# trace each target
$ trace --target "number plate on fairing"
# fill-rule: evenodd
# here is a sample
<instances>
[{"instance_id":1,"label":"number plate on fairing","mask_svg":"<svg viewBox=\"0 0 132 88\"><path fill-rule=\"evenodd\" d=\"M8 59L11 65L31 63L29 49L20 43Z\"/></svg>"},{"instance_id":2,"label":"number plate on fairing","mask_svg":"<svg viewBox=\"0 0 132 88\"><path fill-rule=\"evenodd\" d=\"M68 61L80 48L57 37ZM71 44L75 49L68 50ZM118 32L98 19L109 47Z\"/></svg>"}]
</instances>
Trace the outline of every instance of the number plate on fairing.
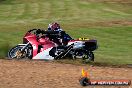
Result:
<instances>
[{"instance_id":1,"label":"number plate on fairing","mask_svg":"<svg viewBox=\"0 0 132 88\"><path fill-rule=\"evenodd\" d=\"M89 40L89 38L80 38L78 39L84 41Z\"/></svg>"}]
</instances>

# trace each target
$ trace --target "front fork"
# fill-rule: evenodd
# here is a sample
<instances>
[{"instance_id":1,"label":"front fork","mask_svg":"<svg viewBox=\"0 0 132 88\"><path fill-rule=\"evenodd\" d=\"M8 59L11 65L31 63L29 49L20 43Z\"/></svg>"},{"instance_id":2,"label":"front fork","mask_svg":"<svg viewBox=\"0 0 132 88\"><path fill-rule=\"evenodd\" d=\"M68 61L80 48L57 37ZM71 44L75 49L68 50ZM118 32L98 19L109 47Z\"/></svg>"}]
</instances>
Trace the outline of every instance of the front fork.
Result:
<instances>
[{"instance_id":1,"label":"front fork","mask_svg":"<svg viewBox=\"0 0 132 88\"><path fill-rule=\"evenodd\" d=\"M23 58L25 55L25 49L30 45L29 41L27 44L20 44L17 46L24 46L16 52L14 58Z\"/></svg>"},{"instance_id":2,"label":"front fork","mask_svg":"<svg viewBox=\"0 0 132 88\"><path fill-rule=\"evenodd\" d=\"M21 50L21 53L23 53L26 48L30 45L29 41Z\"/></svg>"}]
</instances>

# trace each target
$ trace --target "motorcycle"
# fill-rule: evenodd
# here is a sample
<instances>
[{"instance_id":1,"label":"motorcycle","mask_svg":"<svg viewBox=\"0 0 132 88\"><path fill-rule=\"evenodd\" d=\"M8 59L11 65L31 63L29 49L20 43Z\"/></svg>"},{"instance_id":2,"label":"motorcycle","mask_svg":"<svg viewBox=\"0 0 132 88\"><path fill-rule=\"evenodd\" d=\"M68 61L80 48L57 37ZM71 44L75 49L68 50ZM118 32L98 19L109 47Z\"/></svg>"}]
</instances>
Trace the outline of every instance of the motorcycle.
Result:
<instances>
[{"instance_id":1,"label":"motorcycle","mask_svg":"<svg viewBox=\"0 0 132 88\"><path fill-rule=\"evenodd\" d=\"M59 32L60 31L46 31L38 29L32 29L27 32L23 38L23 44L19 44L11 49L9 50L8 54L8 58L11 59L21 59L25 58L34 59L53 60L56 60L61 59L67 57L74 59L78 58L82 58L83 60L90 61L94 61L94 55L93 51L97 49L97 40L89 39L85 38L73 39L67 34L63 31ZM64 43L60 44L60 41Z\"/></svg>"}]
</instances>

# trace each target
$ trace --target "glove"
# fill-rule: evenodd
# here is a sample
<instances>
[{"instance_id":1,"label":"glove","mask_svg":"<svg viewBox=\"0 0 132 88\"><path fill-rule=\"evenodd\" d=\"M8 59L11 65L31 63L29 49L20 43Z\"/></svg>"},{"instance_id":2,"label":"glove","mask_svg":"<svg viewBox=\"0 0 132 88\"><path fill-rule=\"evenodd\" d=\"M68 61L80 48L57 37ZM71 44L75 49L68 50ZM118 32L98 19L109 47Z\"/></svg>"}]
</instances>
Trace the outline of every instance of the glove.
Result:
<instances>
[{"instance_id":1,"label":"glove","mask_svg":"<svg viewBox=\"0 0 132 88\"><path fill-rule=\"evenodd\" d=\"M39 29L35 32L38 34L42 33L42 31L43 30Z\"/></svg>"}]
</instances>

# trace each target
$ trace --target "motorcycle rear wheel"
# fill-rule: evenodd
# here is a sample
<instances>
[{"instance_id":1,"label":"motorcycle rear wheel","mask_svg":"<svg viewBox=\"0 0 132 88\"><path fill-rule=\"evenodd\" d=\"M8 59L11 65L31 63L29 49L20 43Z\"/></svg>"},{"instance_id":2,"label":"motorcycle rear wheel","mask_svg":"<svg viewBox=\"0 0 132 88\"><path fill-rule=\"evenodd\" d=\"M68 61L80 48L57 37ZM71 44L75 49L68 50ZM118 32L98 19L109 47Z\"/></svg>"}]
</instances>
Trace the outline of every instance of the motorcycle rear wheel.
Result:
<instances>
[{"instance_id":1,"label":"motorcycle rear wheel","mask_svg":"<svg viewBox=\"0 0 132 88\"><path fill-rule=\"evenodd\" d=\"M90 51L85 55L83 57L84 62L86 62L86 63L90 61L94 61L94 53Z\"/></svg>"}]
</instances>

